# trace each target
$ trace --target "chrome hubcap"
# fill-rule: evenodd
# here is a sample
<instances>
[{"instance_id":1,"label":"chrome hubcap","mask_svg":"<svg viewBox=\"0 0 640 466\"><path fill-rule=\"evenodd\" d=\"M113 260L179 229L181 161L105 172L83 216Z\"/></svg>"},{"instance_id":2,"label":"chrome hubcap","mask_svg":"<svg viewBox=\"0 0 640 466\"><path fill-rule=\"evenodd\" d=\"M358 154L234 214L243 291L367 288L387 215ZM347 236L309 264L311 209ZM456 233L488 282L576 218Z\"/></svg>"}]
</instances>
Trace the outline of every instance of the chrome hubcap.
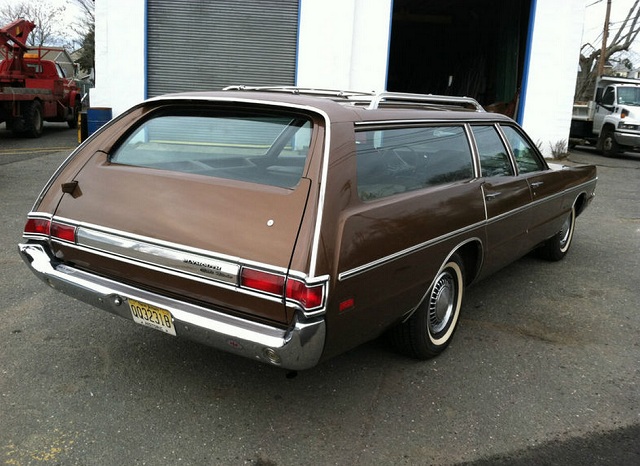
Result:
<instances>
[{"instance_id":1,"label":"chrome hubcap","mask_svg":"<svg viewBox=\"0 0 640 466\"><path fill-rule=\"evenodd\" d=\"M561 248L564 248L567 244L569 239L571 227L571 215L569 215L563 224L561 229L560 232L560 244Z\"/></svg>"},{"instance_id":2,"label":"chrome hubcap","mask_svg":"<svg viewBox=\"0 0 640 466\"><path fill-rule=\"evenodd\" d=\"M447 272L443 272L437 279L434 285L429 302L429 326L430 334L435 335L441 332L446 328L450 321L454 311L456 295L456 284L451 274Z\"/></svg>"}]
</instances>

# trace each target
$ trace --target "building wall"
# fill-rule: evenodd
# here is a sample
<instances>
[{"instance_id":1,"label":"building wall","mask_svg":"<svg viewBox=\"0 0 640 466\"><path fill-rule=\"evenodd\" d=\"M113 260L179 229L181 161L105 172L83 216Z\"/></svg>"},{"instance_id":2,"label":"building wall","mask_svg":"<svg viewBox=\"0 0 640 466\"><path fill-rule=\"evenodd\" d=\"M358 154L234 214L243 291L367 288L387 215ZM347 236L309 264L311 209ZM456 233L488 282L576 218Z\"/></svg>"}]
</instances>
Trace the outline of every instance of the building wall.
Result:
<instances>
[{"instance_id":1,"label":"building wall","mask_svg":"<svg viewBox=\"0 0 640 466\"><path fill-rule=\"evenodd\" d=\"M308 87L351 90L382 91L386 89L386 81L390 34L392 0L300 0L300 19L296 84L301 87Z\"/></svg>"},{"instance_id":2,"label":"building wall","mask_svg":"<svg viewBox=\"0 0 640 466\"><path fill-rule=\"evenodd\" d=\"M303 87L311 87L383 91L386 86L392 4L392 0L300 0L300 18L296 74L296 85ZM535 8L535 21L529 47L530 58L525 86L522 92L523 105L522 124L547 156L551 155L550 145L568 139L578 58L585 8L584 0L532 0ZM91 93L91 105L95 107L111 107L115 116L144 99L146 91L145 41L146 37L145 0L96 0L96 87Z\"/></svg>"},{"instance_id":3,"label":"building wall","mask_svg":"<svg viewBox=\"0 0 640 466\"><path fill-rule=\"evenodd\" d=\"M551 146L562 141L568 142L581 38L584 21L585 5L584 0L534 0L536 12L533 34L530 40L530 55L524 99L524 111L521 119L522 125L534 141L540 143L544 156L551 156Z\"/></svg>"},{"instance_id":4,"label":"building wall","mask_svg":"<svg viewBox=\"0 0 640 466\"><path fill-rule=\"evenodd\" d=\"M144 100L146 80L146 59L145 46L146 28L145 13L146 9L145 0L95 0L96 29L95 48L96 57L95 70L95 88L90 91L90 106L95 107L109 107L113 109L114 116L120 114L130 107Z\"/></svg>"}]
</instances>

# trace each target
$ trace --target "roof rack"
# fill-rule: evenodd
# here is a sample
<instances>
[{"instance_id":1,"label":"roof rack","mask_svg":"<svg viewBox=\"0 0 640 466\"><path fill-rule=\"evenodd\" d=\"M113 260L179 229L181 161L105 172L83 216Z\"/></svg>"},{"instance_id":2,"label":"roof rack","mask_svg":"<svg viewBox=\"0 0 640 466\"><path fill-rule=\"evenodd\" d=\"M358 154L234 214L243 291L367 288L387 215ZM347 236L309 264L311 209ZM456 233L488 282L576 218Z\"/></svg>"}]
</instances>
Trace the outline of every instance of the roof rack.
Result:
<instances>
[{"instance_id":1,"label":"roof rack","mask_svg":"<svg viewBox=\"0 0 640 466\"><path fill-rule=\"evenodd\" d=\"M428 94L419 94L392 92L382 92L375 95L368 107L370 109L375 109L379 107L383 104L389 104L395 102L405 104L419 104L443 106L462 107L472 109L479 112L484 112L484 108L473 98L467 97L448 96Z\"/></svg>"},{"instance_id":2,"label":"roof rack","mask_svg":"<svg viewBox=\"0 0 640 466\"><path fill-rule=\"evenodd\" d=\"M291 86L251 86L235 85L226 87L223 91L247 91L280 92L329 98L339 102L349 103L353 105L366 105L367 109L373 110L383 106L408 106L413 105L426 106L432 108L465 108L474 110L478 112L485 112L484 108L474 99L469 97L464 97L394 92L376 92L307 88Z\"/></svg>"}]
</instances>

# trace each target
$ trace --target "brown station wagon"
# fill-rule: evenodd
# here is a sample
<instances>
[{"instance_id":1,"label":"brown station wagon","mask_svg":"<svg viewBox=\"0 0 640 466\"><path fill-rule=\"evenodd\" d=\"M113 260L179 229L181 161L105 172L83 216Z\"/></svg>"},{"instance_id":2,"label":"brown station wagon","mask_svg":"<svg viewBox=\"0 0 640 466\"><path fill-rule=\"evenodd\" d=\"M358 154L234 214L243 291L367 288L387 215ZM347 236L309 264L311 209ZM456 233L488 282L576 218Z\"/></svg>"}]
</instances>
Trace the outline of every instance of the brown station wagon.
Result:
<instances>
[{"instance_id":1,"label":"brown station wagon","mask_svg":"<svg viewBox=\"0 0 640 466\"><path fill-rule=\"evenodd\" d=\"M28 216L19 252L34 273L50 286L90 304L165 333L202 342L230 352L289 369L305 369L387 332L402 351L416 358L434 357L448 345L458 324L464 287L533 250L549 260L563 259L572 241L576 218L593 199L597 173L594 166L566 167L547 164L534 144L510 118L485 112L473 99L391 93L378 94L287 88L235 88L226 91L169 95L144 102L110 122L75 150L48 182Z\"/></svg>"}]
</instances>

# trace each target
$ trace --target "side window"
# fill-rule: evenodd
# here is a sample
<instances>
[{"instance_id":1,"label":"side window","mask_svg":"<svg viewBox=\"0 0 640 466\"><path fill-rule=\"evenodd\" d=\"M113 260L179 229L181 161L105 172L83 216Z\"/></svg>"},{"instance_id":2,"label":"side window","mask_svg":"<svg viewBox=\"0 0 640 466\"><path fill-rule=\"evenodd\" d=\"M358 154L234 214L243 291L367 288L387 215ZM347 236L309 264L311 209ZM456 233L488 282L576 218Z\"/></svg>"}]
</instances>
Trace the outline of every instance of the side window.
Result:
<instances>
[{"instance_id":1,"label":"side window","mask_svg":"<svg viewBox=\"0 0 640 466\"><path fill-rule=\"evenodd\" d=\"M502 129L511 147L520 174L529 173L544 170L545 166L537 155L536 151L520 132L515 127L509 126L501 126Z\"/></svg>"},{"instance_id":2,"label":"side window","mask_svg":"<svg viewBox=\"0 0 640 466\"><path fill-rule=\"evenodd\" d=\"M607 87L603 95L601 104L606 105L613 105L615 100L614 93L614 88L612 87Z\"/></svg>"},{"instance_id":3,"label":"side window","mask_svg":"<svg viewBox=\"0 0 640 466\"><path fill-rule=\"evenodd\" d=\"M482 177L503 176L513 176L514 172L508 156L507 151L501 139L494 126L472 126L472 132L473 132L480 159Z\"/></svg>"},{"instance_id":4,"label":"side window","mask_svg":"<svg viewBox=\"0 0 640 466\"><path fill-rule=\"evenodd\" d=\"M471 151L463 126L439 126L433 127L365 130L356 134L357 166L357 180L359 197L363 200L370 200L440 184L470 179L474 177Z\"/></svg>"}]
</instances>

